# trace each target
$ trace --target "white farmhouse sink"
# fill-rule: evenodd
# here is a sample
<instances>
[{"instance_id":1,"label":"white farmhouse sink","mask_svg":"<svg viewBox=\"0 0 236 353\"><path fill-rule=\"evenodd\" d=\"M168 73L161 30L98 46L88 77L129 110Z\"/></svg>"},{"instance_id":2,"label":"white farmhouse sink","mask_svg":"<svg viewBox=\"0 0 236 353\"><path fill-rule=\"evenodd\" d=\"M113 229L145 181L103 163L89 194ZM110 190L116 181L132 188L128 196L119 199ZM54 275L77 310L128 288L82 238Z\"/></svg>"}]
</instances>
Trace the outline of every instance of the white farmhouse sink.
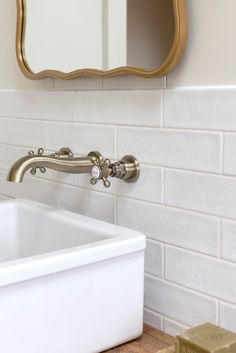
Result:
<instances>
[{"instance_id":1,"label":"white farmhouse sink","mask_svg":"<svg viewBox=\"0 0 236 353\"><path fill-rule=\"evenodd\" d=\"M82 216L25 200L0 201L0 330L1 334L0 352L9 353L93 353L102 351L137 337L142 334L143 289L145 236L137 232Z\"/></svg>"}]
</instances>

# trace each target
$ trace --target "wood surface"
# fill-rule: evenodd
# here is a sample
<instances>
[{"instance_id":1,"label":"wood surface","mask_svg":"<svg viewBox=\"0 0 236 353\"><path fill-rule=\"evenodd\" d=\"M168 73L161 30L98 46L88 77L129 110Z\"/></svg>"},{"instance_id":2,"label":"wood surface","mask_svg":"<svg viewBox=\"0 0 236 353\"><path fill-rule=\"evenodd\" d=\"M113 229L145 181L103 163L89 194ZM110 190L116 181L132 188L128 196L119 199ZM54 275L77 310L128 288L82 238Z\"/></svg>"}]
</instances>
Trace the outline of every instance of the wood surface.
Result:
<instances>
[{"instance_id":1,"label":"wood surface","mask_svg":"<svg viewBox=\"0 0 236 353\"><path fill-rule=\"evenodd\" d=\"M144 326L144 331L143 335L139 338L126 344L120 346L109 350L103 353L156 353L159 351L174 345L176 339L162 332L147 325Z\"/></svg>"}]
</instances>

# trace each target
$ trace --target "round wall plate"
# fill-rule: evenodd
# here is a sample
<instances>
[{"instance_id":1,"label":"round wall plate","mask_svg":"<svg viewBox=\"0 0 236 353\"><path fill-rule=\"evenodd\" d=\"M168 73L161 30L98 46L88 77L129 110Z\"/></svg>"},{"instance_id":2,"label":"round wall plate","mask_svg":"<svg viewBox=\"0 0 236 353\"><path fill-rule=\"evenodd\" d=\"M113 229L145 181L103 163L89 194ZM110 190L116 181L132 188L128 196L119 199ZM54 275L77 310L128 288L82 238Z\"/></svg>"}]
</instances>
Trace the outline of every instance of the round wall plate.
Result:
<instances>
[{"instance_id":1,"label":"round wall plate","mask_svg":"<svg viewBox=\"0 0 236 353\"><path fill-rule=\"evenodd\" d=\"M126 178L128 179L124 178L123 180L128 183L134 183L139 179L140 173L140 168L138 160L133 156L131 155L126 155L119 161L122 163L127 164L125 165L130 164L128 165L132 164L133 173L132 177Z\"/></svg>"}]
</instances>

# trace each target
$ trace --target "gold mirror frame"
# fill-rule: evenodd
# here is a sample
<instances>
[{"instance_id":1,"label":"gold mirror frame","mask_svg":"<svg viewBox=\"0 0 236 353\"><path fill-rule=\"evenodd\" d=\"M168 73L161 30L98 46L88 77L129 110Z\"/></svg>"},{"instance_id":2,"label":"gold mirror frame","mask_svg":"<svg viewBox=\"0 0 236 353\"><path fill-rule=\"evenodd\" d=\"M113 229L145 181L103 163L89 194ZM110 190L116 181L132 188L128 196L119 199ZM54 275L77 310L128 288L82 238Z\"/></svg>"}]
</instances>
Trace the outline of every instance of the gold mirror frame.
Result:
<instances>
[{"instance_id":1,"label":"gold mirror frame","mask_svg":"<svg viewBox=\"0 0 236 353\"><path fill-rule=\"evenodd\" d=\"M111 76L126 74L132 74L146 78L158 77L163 76L170 72L177 64L181 58L187 44L188 32L187 7L186 0L173 0L173 5L175 21L175 33L173 43L169 54L163 63L157 68L153 70L148 70L131 67L123 67L105 71L93 69L81 69L68 73L55 70L46 70L36 73L33 72L27 62L25 55L24 45L26 22L26 0L17 0L17 21L16 44L16 52L19 65L24 75L31 80L43 79L48 77L67 80L77 78L81 76L112 77Z\"/></svg>"}]
</instances>

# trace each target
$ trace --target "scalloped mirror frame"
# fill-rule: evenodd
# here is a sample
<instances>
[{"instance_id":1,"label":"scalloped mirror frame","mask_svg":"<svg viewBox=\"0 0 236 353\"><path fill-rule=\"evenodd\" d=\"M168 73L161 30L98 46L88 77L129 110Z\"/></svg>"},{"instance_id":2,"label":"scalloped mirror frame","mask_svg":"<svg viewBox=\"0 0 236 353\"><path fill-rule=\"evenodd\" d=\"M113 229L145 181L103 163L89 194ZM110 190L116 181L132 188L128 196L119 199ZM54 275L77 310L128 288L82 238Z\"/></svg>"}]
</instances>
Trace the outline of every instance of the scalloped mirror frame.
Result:
<instances>
[{"instance_id":1,"label":"scalloped mirror frame","mask_svg":"<svg viewBox=\"0 0 236 353\"><path fill-rule=\"evenodd\" d=\"M131 74L146 78L160 77L167 74L177 65L181 58L187 45L188 33L187 0L172 0L175 20L175 31L173 43L169 54L160 66L153 70L146 70L133 67L122 67L106 71L91 69L81 69L66 73L55 70L46 70L36 73L31 70L25 55L24 45L26 22L26 0L16 0L17 4L17 19L16 42L16 51L18 63L24 75L31 80L36 80L50 77L63 80L67 80L77 78L83 76L108 77L125 74Z\"/></svg>"}]
</instances>

